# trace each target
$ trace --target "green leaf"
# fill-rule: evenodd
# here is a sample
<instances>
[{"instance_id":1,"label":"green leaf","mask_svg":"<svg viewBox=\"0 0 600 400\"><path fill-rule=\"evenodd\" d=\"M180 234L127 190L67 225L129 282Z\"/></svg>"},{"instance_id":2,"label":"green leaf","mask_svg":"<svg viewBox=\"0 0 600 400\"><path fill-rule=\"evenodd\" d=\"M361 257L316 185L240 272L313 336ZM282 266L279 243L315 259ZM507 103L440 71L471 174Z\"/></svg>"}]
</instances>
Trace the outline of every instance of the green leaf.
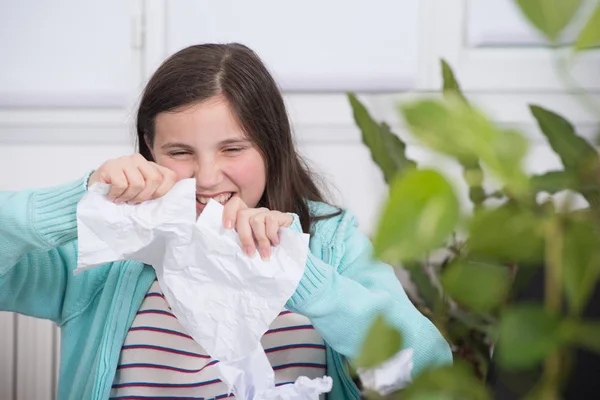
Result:
<instances>
[{"instance_id":1,"label":"green leaf","mask_svg":"<svg viewBox=\"0 0 600 400\"><path fill-rule=\"evenodd\" d=\"M502 303L505 299L509 291L511 279L509 271L507 267L500 266L483 263L478 263L462 261L458 261L450 265L444 272L441 280L444 288L451 297L460 304L480 312L491 310Z\"/></svg>"},{"instance_id":2,"label":"green leaf","mask_svg":"<svg viewBox=\"0 0 600 400\"><path fill-rule=\"evenodd\" d=\"M498 360L506 369L527 369L535 366L547 356L555 351L561 344L561 323L557 316L549 314L541 305L523 304L505 311L500 323L497 351Z\"/></svg>"},{"instance_id":3,"label":"green leaf","mask_svg":"<svg viewBox=\"0 0 600 400\"><path fill-rule=\"evenodd\" d=\"M385 147L396 168L397 173L410 168L416 168L417 166L416 162L406 157L406 145L396 134L392 132L388 124L384 123L379 124L382 135L382 140Z\"/></svg>"},{"instance_id":4,"label":"green leaf","mask_svg":"<svg viewBox=\"0 0 600 400\"><path fill-rule=\"evenodd\" d=\"M496 326L495 320L491 319L483 313L474 313L462 308L452 307L448 311L449 316L450 316L447 328L450 336L456 340L461 342L465 340L464 334L460 336L453 335L452 329L456 332L467 330L473 330L486 335L487 336L491 336L494 334Z\"/></svg>"},{"instance_id":5,"label":"green leaf","mask_svg":"<svg viewBox=\"0 0 600 400\"><path fill-rule=\"evenodd\" d=\"M396 174L406 168L411 168L416 167L416 163L406 157L406 145L392 132L387 124L383 123L380 125L372 118L368 111L353 93L348 93L347 95L353 111L353 115L356 123L360 129L363 143L370 149L371 157L381 170L387 183L391 183Z\"/></svg>"},{"instance_id":6,"label":"green leaf","mask_svg":"<svg viewBox=\"0 0 600 400\"><path fill-rule=\"evenodd\" d=\"M409 400L432 399L473 400L484 400L491 399L490 393L481 380L476 377L470 367L466 365L463 361L456 360L454 364L434 368L421 373L409 387L403 390L402 395L402 399Z\"/></svg>"},{"instance_id":7,"label":"green leaf","mask_svg":"<svg viewBox=\"0 0 600 400\"><path fill-rule=\"evenodd\" d=\"M597 151L588 141L577 135L572 124L561 116L543 108L535 105L530 105L531 112L536 119L541 130L548 140L551 147L560 157L566 171L575 178L580 192L591 205L600 205L600 186L597 179L600 163L600 159Z\"/></svg>"},{"instance_id":8,"label":"green leaf","mask_svg":"<svg viewBox=\"0 0 600 400\"><path fill-rule=\"evenodd\" d=\"M587 320L579 321L569 323L568 334L566 338L571 342L581 347L595 352L600 354L600 321L592 320L594 321Z\"/></svg>"},{"instance_id":9,"label":"green leaf","mask_svg":"<svg viewBox=\"0 0 600 400\"><path fill-rule=\"evenodd\" d=\"M482 205L486 198L485 192L482 186L484 177L478 158L459 159L458 160L463 168L463 175L469 187L469 198L476 208ZM448 98L457 97L468 105L468 101L462 92L459 84L456 79L453 71L449 64L443 59L441 59L441 64L443 83L443 93Z\"/></svg>"},{"instance_id":10,"label":"green leaf","mask_svg":"<svg viewBox=\"0 0 600 400\"><path fill-rule=\"evenodd\" d=\"M536 119L542 132L546 137L551 147L560 157L567 171L578 172L582 170L586 170L592 166L597 166L599 157L597 152L591 144L581 137L577 135L572 124L560 115L535 105L530 105L530 109L533 115Z\"/></svg>"},{"instance_id":11,"label":"green leaf","mask_svg":"<svg viewBox=\"0 0 600 400\"><path fill-rule=\"evenodd\" d=\"M540 175L531 176L531 183L532 189L535 193L544 192L551 194L566 190L574 190L576 187L576 181L572 175L565 171L550 171Z\"/></svg>"},{"instance_id":12,"label":"green leaf","mask_svg":"<svg viewBox=\"0 0 600 400\"><path fill-rule=\"evenodd\" d=\"M583 50L595 47L600 46L600 4L598 4L594 10L591 16L588 20L586 24L580 33L575 45L575 50Z\"/></svg>"},{"instance_id":13,"label":"green leaf","mask_svg":"<svg viewBox=\"0 0 600 400\"><path fill-rule=\"evenodd\" d=\"M410 170L404 174L399 176L392 185L389 198L380 219L374 242L376 256L395 264L416 260L443 243L453 230L459 219L459 202L451 185L441 174L433 170Z\"/></svg>"},{"instance_id":14,"label":"green leaf","mask_svg":"<svg viewBox=\"0 0 600 400\"><path fill-rule=\"evenodd\" d=\"M401 349L402 343L402 338L397 329L391 326L384 320L383 316L379 315L375 320L368 333L359 356L355 361L356 367L369 368L379 365L397 353Z\"/></svg>"},{"instance_id":15,"label":"green leaf","mask_svg":"<svg viewBox=\"0 0 600 400\"><path fill-rule=\"evenodd\" d=\"M544 252L543 229L543 223L529 210L510 204L506 204L494 209L488 209L475 213L469 224L469 238L467 244L470 257L477 259L498 262L512 262L521 261L534 263L543 259Z\"/></svg>"},{"instance_id":16,"label":"green leaf","mask_svg":"<svg viewBox=\"0 0 600 400\"><path fill-rule=\"evenodd\" d=\"M411 280L417 289L418 295L427 307L431 310L435 310L441 300L440 291L433 283L431 278L426 269L426 264L414 263L418 265L405 265L406 269L408 272Z\"/></svg>"},{"instance_id":17,"label":"green leaf","mask_svg":"<svg viewBox=\"0 0 600 400\"><path fill-rule=\"evenodd\" d=\"M453 71L449 64L443 59L441 59L441 64L443 83L443 91L444 95L452 94L457 96L463 101L468 104L468 102L461 90L460 86L456 79Z\"/></svg>"},{"instance_id":18,"label":"green leaf","mask_svg":"<svg viewBox=\"0 0 600 400\"><path fill-rule=\"evenodd\" d=\"M591 216L587 219L583 219L567 221L564 231L563 256L563 264L565 291L572 311L579 313L587 303L600 277L600 238L599 233Z\"/></svg>"},{"instance_id":19,"label":"green leaf","mask_svg":"<svg viewBox=\"0 0 600 400\"><path fill-rule=\"evenodd\" d=\"M522 169L522 163L527 151L527 141L521 134L515 131L504 131L499 129L482 113L451 95L446 101L422 100L401 105L401 111L409 127L417 139L427 146L436 151L455 157L464 165L475 165L478 159L490 169L516 197L527 195L529 181Z\"/></svg>"},{"instance_id":20,"label":"green leaf","mask_svg":"<svg viewBox=\"0 0 600 400\"><path fill-rule=\"evenodd\" d=\"M425 393L420 393L411 398L411 400L456 400L451 396L446 394L438 393L433 393L423 392ZM401 400L405 399L404 398L403 396L400 396L396 399Z\"/></svg>"},{"instance_id":21,"label":"green leaf","mask_svg":"<svg viewBox=\"0 0 600 400\"><path fill-rule=\"evenodd\" d=\"M572 19L575 13L581 4L581 0L516 0L516 2L527 19L551 41L556 41L559 35Z\"/></svg>"}]
</instances>

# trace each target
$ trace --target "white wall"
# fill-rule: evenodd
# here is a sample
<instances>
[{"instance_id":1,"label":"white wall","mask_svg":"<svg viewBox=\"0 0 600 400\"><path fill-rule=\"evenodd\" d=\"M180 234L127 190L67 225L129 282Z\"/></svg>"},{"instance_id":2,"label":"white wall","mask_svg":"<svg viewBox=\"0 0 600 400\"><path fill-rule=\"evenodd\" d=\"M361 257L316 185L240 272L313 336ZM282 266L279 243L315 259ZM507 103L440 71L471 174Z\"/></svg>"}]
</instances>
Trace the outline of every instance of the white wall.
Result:
<instances>
[{"instance_id":1,"label":"white wall","mask_svg":"<svg viewBox=\"0 0 600 400\"><path fill-rule=\"evenodd\" d=\"M150 0L58 1L26 0L19 2L0 2L0 172L0 190L18 190L30 187L49 186L77 178L107 159L133 152L132 116L140 88L159 63L170 53L188 44L214 40L237 40L251 45L267 61L285 92L300 151L332 185L336 202L355 211L365 233L371 233L387 188L361 141L343 92L356 89L376 117L390 122L398 134L409 141L409 155L450 174L461 188L459 167L422 149L411 140L394 110L397 102L421 94L429 94L440 88L439 57L443 57L453 66L468 97L491 114L499 124L518 127L527 133L532 145L526 167L534 173L560 167L560 160L550 151L529 114L527 103L537 103L564 114L590 139L596 130L595 121L580 105L575 96L566 92L552 65L552 56L507 0L463 0L352 0L306 1L296 4L274 0L183 1ZM58 333L50 323L0 312L0 399L53 399L55 387ZM573 70L580 83L600 95L600 53L586 54Z\"/></svg>"}]
</instances>

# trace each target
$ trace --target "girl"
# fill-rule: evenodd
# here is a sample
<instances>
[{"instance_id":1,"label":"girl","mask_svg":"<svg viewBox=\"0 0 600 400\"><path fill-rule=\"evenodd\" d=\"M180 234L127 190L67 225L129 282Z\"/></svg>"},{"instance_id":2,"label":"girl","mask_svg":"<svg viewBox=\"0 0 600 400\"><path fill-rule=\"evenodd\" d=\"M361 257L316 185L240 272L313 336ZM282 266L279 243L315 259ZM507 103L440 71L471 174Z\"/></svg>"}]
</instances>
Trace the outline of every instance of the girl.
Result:
<instances>
[{"instance_id":1,"label":"girl","mask_svg":"<svg viewBox=\"0 0 600 400\"><path fill-rule=\"evenodd\" d=\"M271 245L278 246L278 229L286 226L312 234L305 273L295 292L261 341L274 369L277 384L293 383L298 376L318 377L329 374L334 382L329 399L358 399L360 394L348 373L347 360L357 355L372 321L380 313L403 333L404 347L413 349L413 378L427 367L452 362L449 346L430 321L413 308L391 267L371 259L371 244L359 231L352 215L327 204L295 149L283 100L271 75L254 52L240 44L205 44L183 49L166 60L146 85L137 116L138 154L111 160L78 181L57 187L0 194L0 309L53 320L62 328L60 379L58 393L59 399L227 398L226 385L218 380L213 361L186 333L168 307L156 280L153 268L136 261L113 262L73 277L77 256L76 206L88 186L101 181L111 185L109 197L116 202L138 203L163 196L180 179L195 177L197 186L197 216L211 197L225 205L223 221L225 228L236 229L247 254L269 258Z\"/></svg>"}]
</instances>

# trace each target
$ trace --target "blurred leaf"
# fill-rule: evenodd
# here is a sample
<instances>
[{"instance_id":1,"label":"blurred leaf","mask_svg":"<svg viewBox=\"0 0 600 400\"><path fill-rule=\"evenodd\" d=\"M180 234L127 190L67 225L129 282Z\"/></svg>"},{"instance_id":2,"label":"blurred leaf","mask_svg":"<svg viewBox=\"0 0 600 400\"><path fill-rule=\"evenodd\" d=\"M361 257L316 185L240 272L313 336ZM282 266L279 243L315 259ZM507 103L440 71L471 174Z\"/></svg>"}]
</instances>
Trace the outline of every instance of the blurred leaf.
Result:
<instances>
[{"instance_id":1,"label":"blurred leaf","mask_svg":"<svg viewBox=\"0 0 600 400\"><path fill-rule=\"evenodd\" d=\"M568 121L559 115L536 105L530 105L531 112L536 119L543 133L547 139L554 152L558 154L561 159L567 173L568 173L576 179L579 190L589 203L595 206L600 205L600 186L597 181L600 162L597 150L591 144L581 137L577 135L572 124Z\"/></svg>"},{"instance_id":2,"label":"blurred leaf","mask_svg":"<svg viewBox=\"0 0 600 400\"><path fill-rule=\"evenodd\" d=\"M444 95L453 94L459 97L463 101L468 104L468 102L462 92L459 84L456 79L453 71L449 64L443 59L440 59L441 64L443 83L443 91Z\"/></svg>"},{"instance_id":3,"label":"blurred leaf","mask_svg":"<svg viewBox=\"0 0 600 400\"><path fill-rule=\"evenodd\" d=\"M469 225L469 239L467 243L469 255L477 259L490 260L496 262L512 262L521 261L534 262L542 260L544 253L543 229L542 222L530 211L510 204L506 204L494 209L488 209L475 213Z\"/></svg>"},{"instance_id":4,"label":"blurred leaf","mask_svg":"<svg viewBox=\"0 0 600 400\"><path fill-rule=\"evenodd\" d=\"M497 349L498 362L508 369L525 369L533 367L558 348L561 343L560 321L558 317L550 314L540 305L530 304L522 304L506 311L501 319Z\"/></svg>"},{"instance_id":5,"label":"blurred leaf","mask_svg":"<svg viewBox=\"0 0 600 400\"><path fill-rule=\"evenodd\" d=\"M484 177L478 158L474 157L469 159L460 159L458 160L463 168L463 175L469 187L469 198L476 208L482 205L486 198L485 192L482 186ZM457 97L466 104L470 104L462 92L459 84L456 79L453 71L449 64L443 59L441 59L441 66L443 82L443 92L446 97Z\"/></svg>"},{"instance_id":6,"label":"blurred leaf","mask_svg":"<svg viewBox=\"0 0 600 400\"><path fill-rule=\"evenodd\" d=\"M463 164L475 165L477 159L489 167L490 171L497 176L516 197L527 195L529 181L522 169L522 162L527 151L527 141L520 133L510 130L506 131L500 130L483 114L454 96L449 96L446 101L422 100L401 105L401 110L408 125L416 137L424 144L434 150L455 157Z\"/></svg>"},{"instance_id":7,"label":"blurred leaf","mask_svg":"<svg viewBox=\"0 0 600 400\"><path fill-rule=\"evenodd\" d=\"M565 292L571 308L575 313L579 313L587 303L600 277L600 238L599 233L593 220L589 219L580 219L567 221L564 231L563 272L564 276Z\"/></svg>"},{"instance_id":8,"label":"blurred leaf","mask_svg":"<svg viewBox=\"0 0 600 400\"><path fill-rule=\"evenodd\" d=\"M415 263L411 266L410 263L404 267L409 274L411 280L415 286L418 292L418 295L427 307L431 310L435 309L441 299L439 290L433 283L430 275L428 274L426 265L419 263Z\"/></svg>"},{"instance_id":9,"label":"blurred leaf","mask_svg":"<svg viewBox=\"0 0 600 400\"><path fill-rule=\"evenodd\" d=\"M600 354L600 321L596 321L584 320L569 324L570 325L568 337L569 341L581 347L595 352Z\"/></svg>"},{"instance_id":10,"label":"blurred leaf","mask_svg":"<svg viewBox=\"0 0 600 400\"><path fill-rule=\"evenodd\" d=\"M469 329L474 330L489 336L495 333L495 325L497 325L496 321L487 316L482 313L474 313L454 306L449 312L450 316L455 320ZM452 327L458 330L463 329L459 326Z\"/></svg>"},{"instance_id":11,"label":"blurred leaf","mask_svg":"<svg viewBox=\"0 0 600 400\"><path fill-rule=\"evenodd\" d=\"M560 115L535 105L530 105L530 109L533 115L536 119L543 133L548 140L552 148L560 157L565 167L568 171L577 172L598 164L598 153L591 144L584 139L577 135L572 124Z\"/></svg>"},{"instance_id":12,"label":"blurred leaf","mask_svg":"<svg viewBox=\"0 0 600 400\"><path fill-rule=\"evenodd\" d=\"M411 400L455 400L452 396L440 393L430 393L424 392L426 393L420 393L411 398ZM403 396L399 396L397 400L403 400L404 398Z\"/></svg>"},{"instance_id":13,"label":"blurred leaf","mask_svg":"<svg viewBox=\"0 0 600 400\"><path fill-rule=\"evenodd\" d=\"M406 147L404 143L392 132L387 124L383 123L380 125L373 119L367 110L354 94L348 93L347 95L353 110L354 119L361 131L363 143L370 149L371 157L381 170L384 176L385 181L390 184L396 174L406 168L411 168L416 167L416 163L405 156Z\"/></svg>"},{"instance_id":14,"label":"blurred leaf","mask_svg":"<svg viewBox=\"0 0 600 400\"><path fill-rule=\"evenodd\" d=\"M402 338L400 332L395 328L390 325L384 320L383 316L379 315L375 320L368 333L359 356L355 361L356 366L363 368L370 368L378 365L385 361L397 353L401 349L402 343Z\"/></svg>"},{"instance_id":15,"label":"blurred leaf","mask_svg":"<svg viewBox=\"0 0 600 400\"><path fill-rule=\"evenodd\" d=\"M400 172L406 169L412 168L416 168L417 166L416 162L406 157L406 144L395 134L391 130L388 124L381 122L380 127L382 134L382 140L388 152L390 157L393 161L397 171Z\"/></svg>"},{"instance_id":16,"label":"blurred leaf","mask_svg":"<svg viewBox=\"0 0 600 400\"><path fill-rule=\"evenodd\" d=\"M577 191L578 187L576 179L570 173L560 170L562 171L551 171L538 175L534 175L530 176L530 184L532 193L535 194L545 192L552 194L565 190L572 190ZM486 195L487 198L494 198L501 199L505 197L506 189L501 189Z\"/></svg>"},{"instance_id":17,"label":"blurred leaf","mask_svg":"<svg viewBox=\"0 0 600 400\"><path fill-rule=\"evenodd\" d=\"M483 400L492 399L485 385L475 376L470 368L463 361L456 360L454 364L435 368L426 371L420 374L411 385L402 392L402 399L408 400L433 399L474 400Z\"/></svg>"},{"instance_id":18,"label":"blurred leaf","mask_svg":"<svg viewBox=\"0 0 600 400\"><path fill-rule=\"evenodd\" d=\"M575 45L575 50L582 50L591 48L596 47L600 45L600 4L598 4L591 15L586 24L580 33Z\"/></svg>"},{"instance_id":19,"label":"blurred leaf","mask_svg":"<svg viewBox=\"0 0 600 400\"><path fill-rule=\"evenodd\" d=\"M531 182L532 190L536 193L541 192L545 192L552 194L565 190L574 190L576 186L576 182L573 176L569 173L565 171L550 171L540 175L535 175L531 177Z\"/></svg>"},{"instance_id":20,"label":"blurred leaf","mask_svg":"<svg viewBox=\"0 0 600 400\"><path fill-rule=\"evenodd\" d=\"M459 303L477 311L487 311L497 306L505 299L508 294L511 280L508 268L495 265L462 261L459 261L452 264L445 270L441 279L443 287L452 298Z\"/></svg>"},{"instance_id":21,"label":"blurred leaf","mask_svg":"<svg viewBox=\"0 0 600 400\"><path fill-rule=\"evenodd\" d=\"M581 0L516 0L516 2L527 19L549 39L556 42L560 33L570 22L581 4Z\"/></svg>"},{"instance_id":22,"label":"blurred leaf","mask_svg":"<svg viewBox=\"0 0 600 400\"><path fill-rule=\"evenodd\" d=\"M457 224L459 217L459 203L452 187L440 173L432 170L410 170L399 176L392 185L388 202L380 219L374 242L376 256L387 260L394 264L400 264L404 262L418 259L427 252L442 244Z\"/></svg>"}]
</instances>

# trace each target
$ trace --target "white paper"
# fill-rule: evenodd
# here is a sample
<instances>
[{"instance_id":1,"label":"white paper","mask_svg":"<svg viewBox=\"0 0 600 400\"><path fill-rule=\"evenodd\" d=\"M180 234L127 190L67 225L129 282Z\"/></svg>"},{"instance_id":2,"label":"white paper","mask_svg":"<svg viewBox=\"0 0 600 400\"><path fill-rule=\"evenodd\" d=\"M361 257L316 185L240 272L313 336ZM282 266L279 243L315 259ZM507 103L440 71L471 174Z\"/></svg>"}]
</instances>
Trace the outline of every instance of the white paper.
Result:
<instances>
[{"instance_id":1,"label":"white paper","mask_svg":"<svg viewBox=\"0 0 600 400\"><path fill-rule=\"evenodd\" d=\"M280 230L280 245L272 248L271 261L264 262L259 256L249 257L242 251L237 232L223 228L222 217L223 205L211 200L196 222L195 193L195 179L186 179L179 182L163 197L137 205L115 204L107 199L109 185L97 184L91 187L77 206L79 252L76 273L112 261L130 259L141 261L154 267L166 299L181 324L218 364L222 379L240 399L278 399L278 393L294 393L281 398L298 399L318 399L318 394L330 391L327 379L317 382L302 380L294 384L275 388L273 371L260 344L261 338L294 292L303 274L308 250L309 235L284 228Z\"/></svg>"},{"instance_id":2,"label":"white paper","mask_svg":"<svg viewBox=\"0 0 600 400\"><path fill-rule=\"evenodd\" d=\"M400 350L400 351L380 365L367 369L358 369L357 372L364 387L376 391L382 396L386 396L396 391L407 387L412 381L411 374L413 367L413 348Z\"/></svg>"},{"instance_id":3,"label":"white paper","mask_svg":"<svg viewBox=\"0 0 600 400\"><path fill-rule=\"evenodd\" d=\"M318 399L320 393L328 393L332 388L332 379L327 376L317 379L312 380L306 377L299 377L293 385L286 385L278 387L274 387L274 374L272 369L262 347L258 346L256 350L249 356L239 361L227 362L221 362L217 364L223 380L230 383L235 389L236 397L244 399L267 400L299 400ZM269 369L271 373L263 373Z\"/></svg>"}]
</instances>

